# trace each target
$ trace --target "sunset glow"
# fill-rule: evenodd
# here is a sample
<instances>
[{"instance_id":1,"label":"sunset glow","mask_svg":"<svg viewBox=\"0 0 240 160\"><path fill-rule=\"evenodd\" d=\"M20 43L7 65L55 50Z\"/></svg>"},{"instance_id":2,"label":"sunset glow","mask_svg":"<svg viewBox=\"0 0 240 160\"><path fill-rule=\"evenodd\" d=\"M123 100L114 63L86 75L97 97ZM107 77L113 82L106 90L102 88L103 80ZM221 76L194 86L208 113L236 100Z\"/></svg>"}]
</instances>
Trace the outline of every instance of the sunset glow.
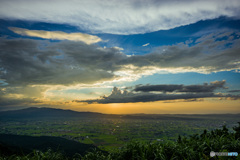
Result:
<instances>
[{"instance_id":1,"label":"sunset glow","mask_svg":"<svg viewBox=\"0 0 240 160\"><path fill-rule=\"evenodd\" d=\"M32 107L45 107L58 108L114 114L129 114L133 113L156 114L175 114L240 113L240 32L239 1L231 0L230 2L214 0L210 2L196 1L184 1L175 3L166 1L126 1L122 3L118 1L68 1L39 1L14 0L0 2L0 95L0 111Z\"/></svg>"}]
</instances>

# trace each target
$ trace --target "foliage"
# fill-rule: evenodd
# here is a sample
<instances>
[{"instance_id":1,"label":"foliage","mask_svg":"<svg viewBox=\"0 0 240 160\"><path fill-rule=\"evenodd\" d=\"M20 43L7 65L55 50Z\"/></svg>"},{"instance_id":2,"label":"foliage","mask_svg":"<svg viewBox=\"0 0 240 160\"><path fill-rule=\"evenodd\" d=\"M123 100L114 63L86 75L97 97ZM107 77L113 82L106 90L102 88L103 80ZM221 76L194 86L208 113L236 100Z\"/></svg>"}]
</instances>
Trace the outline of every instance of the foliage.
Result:
<instances>
[{"instance_id":1,"label":"foliage","mask_svg":"<svg viewBox=\"0 0 240 160\"><path fill-rule=\"evenodd\" d=\"M151 160L179 160L177 159L187 160L210 159L210 155L209 155L211 151L220 152L236 152L240 153L240 122L238 126L232 129L236 132L232 133L223 125L222 129L217 129L210 132L204 130L202 134L195 134L189 137L185 137L179 136L177 142L160 142L148 143L144 142L136 141L129 143L118 149L108 153L99 151L100 150L94 149L93 151L89 152L83 156L75 154L71 159L94 160L92 159L101 160ZM69 159L62 154L49 150L45 152L34 151L34 152L25 156L18 157L13 155L8 157L1 156L0 160L11 159L27 160L30 159L39 160L52 159L56 160L61 159ZM218 157L216 156L211 159L236 159L240 160L240 157Z\"/></svg>"},{"instance_id":2,"label":"foliage","mask_svg":"<svg viewBox=\"0 0 240 160\"><path fill-rule=\"evenodd\" d=\"M62 153L58 152L54 152L50 149L45 152L37 151L35 150L31 153L25 156L12 155L7 157L3 156L0 157L0 160L59 160L66 159L66 158Z\"/></svg>"}]
</instances>

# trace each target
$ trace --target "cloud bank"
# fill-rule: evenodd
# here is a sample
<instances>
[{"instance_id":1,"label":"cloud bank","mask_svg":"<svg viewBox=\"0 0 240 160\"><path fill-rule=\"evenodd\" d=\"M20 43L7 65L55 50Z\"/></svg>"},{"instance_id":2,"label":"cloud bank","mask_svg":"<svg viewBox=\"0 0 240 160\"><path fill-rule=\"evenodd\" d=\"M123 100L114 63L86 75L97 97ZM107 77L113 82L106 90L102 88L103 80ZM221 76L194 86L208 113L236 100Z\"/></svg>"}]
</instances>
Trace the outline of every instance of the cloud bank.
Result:
<instances>
[{"instance_id":1,"label":"cloud bank","mask_svg":"<svg viewBox=\"0 0 240 160\"><path fill-rule=\"evenodd\" d=\"M93 103L107 104L108 103L125 103L146 102L160 101L169 100L177 100L181 99L188 100L193 99L195 100L199 98L221 97L238 98L239 100L239 96L236 96L219 94L213 93L216 89L220 88L224 89L225 87L224 86L225 82L224 80L222 81L216 81L212 82L209 84L206 83L202 85L154 85L136 86L135 89L130 92L129 92L125 89L123 92L119 89L116 87L113 88L112 92L109 96L105 96L101 99L85 100L80 101L78 100L73 101L76 102L85 102L90 104ZM155 91L155 93L151 93L151 91ZM167 92L173 92L171 93L165 93ZM140 93L137 91L141 91Z\"/></svg>"},{"instance_id":2,"label":"cloud bank","mask_svg":"<svg viewBox=\"0 0 240 160\"><path fill-rule=\"evenodd\" d=\"M60 31L53 31L35 30L30 30L21 28L13 27L9 27L10 30L17 34L19 34L23 36L26 36L35 37L47 39L60 40L80 41L87 44L91 44L96 43L102 41L99 37L87 34L79 33L67 33Z\"/></svg>"},{"instance_id":3,"label":"cloud bank","mask_svg":"<svg viewBox=\"0 0 240 160\"><path fill-rule=\"evenodd\" d=\"M53 23L68 24L77 26L90 32L122 34L126 34L143 33L166 29L174 28L179 26L186 25L202 20L218 18L220 16L236 17L239 18L240 1L236 0L224 1L226 0L213 0L209 1L195 0L185 0L181 1L175 0L170 1L166 0L157 1L155 0L130 0L132 1L126 0L122 1L114 0L110 1L106 0L98 1L100 0L83 0L79 1L71 0L66 1L62 0L40 0L42 1L36 0L13 0L9 1L0 1L0 18L5 19L12 19L47 22Z\"/></svg>"},{"instance_id":4,"label":"cloud bank","mask_svg":"<svg viewBox=\"0 0 240 160\"><path fill-rule=\"evenodd\" d=\"M223 71L236 70L240 70L240 61L239 54L240 52L239 39L230 40L226 39L222 39L218 40L220 33L206 37L197 40L197 43L190 46L185 44L180 44L162 47L151 53L143 55L128 56L122 52L119 48L114 47L110 48L102 48L96 45L88 45L84 43L71 41L54 42L25 39L0 39L0 79L3 79L5 84L15 85L16 84L22 85L27 84L33 85L40 84L65 85L83 83L92 83L123 78L130 80L135 80L143 75L149 75L166 71L171 73L186 72L190 72L207 73ZM189 88L179 88L186 91ZM231 36L238 36L232 33Z\"/></svg>"},{"instance_id":5,"label":"cloud bank","mask_svg":"<svg viewBox=\"0 0 240 160\"><path fill-rule=\"evenodd\" d=\"M184 86L186 85L152 85L136 86L134 90L134 91L139 92L149 92L153 91L164 92L192 92L190 93L212 92L217 89L220 88L225 88L224 86L226 82L225 80L221 81L216 81L209 83L211 84L205 83L202 85L190 85Z\"/></svg>"},{"instance_id":6,"label":"cloud bank","mask_svg":"<svg viewBox=\"0 0 240 160\"><path fill-rule=\"evenodd\" d=\"M200 38L190 44L183 43L169 46L165 46L158 48L153 52L148 54L142 55L128 56L122 52L123 50L117 47L107 48L103 48L95 44L89 44L79 41L71 41L51 42L47 40L19 39L12 39L0 38L0 85L1 93L0 95L1 103L5 105L17 102L42 102L36 97L43 97L42 93L46 91L46 87L42 90L31 86L38 86L57 85L68 86L80 84L94 84L103 82L130 81L136 80L144 75L151 75L155 73L161 74L161 70L168 73L191 72L206 73L234 70L240 71L240 60L239 56L240 50L240 41L238 37L239 33L231 32L229 33L214 33ZM189 100L197 98L214 97L225 97L221 95L214 94L215 89L224 89L225 81L216 81L209 84L183 86L185 85L172 85L140 86L136 87L133 93L126 92L123 94L128 95L121 99L113 97L97 100L90 100L84 102L92 103L96 102L103 103L138 102L143 102L163 100L185 99ZM33 90L40 95L30 94L30 90ZM240 99L237 95L235 97L228 95L233 99ZM162 92L157 94L153 92ZM113 93L120 93L116 91ZM21 91L18 91L19 87Z\"/></svg>"},{"instance_id":7,"label":"cloud bank","mask_svg":"<svg viewBox=\"0 0 240 160\"><path fill-rule=\"evenodd\" d=\"M232 32L229 37L233 36L237 39L229 39L226 35L223 40L222 33L215 33L202 37L198 39L193 43L189 45L184 43L176 44L178 45L166 46L160 47L153 52L148 54L142 55L137 55L129 57L126 61L121 61L124 63L128 63L133 65L137 67L155 67L160 69L167 70L174 73L184 71L182 72L193 71L191 72L208 73L222 71L237 70L237 72L240 68L240 60L239 56L240 50L240 45L239 47L240 40L237 32L236 34Z\"/></svg>"},{"instance_id":8,"label":"cloud bank","mask_svg":"<svg viewBox=\"0 0 240 160\"><path fill-rule=\"evenodd\" d=\"M113 48L102 49L98 49L98 47L93 45L89 45L80 42L66 41L48 44L50 43L47 41L41 41L26 39L0 39L0 46L1 50L0 55L0 68L1 78L11 85L33 85L37 84L66 85L80 83L92 83L105 80L110 80L117 76L112 73L107 71L111 70L115 70L114 66L111 61L105 62L109 60L116 61L126 56L118 50Z\"/></svg>"}]
</instances>

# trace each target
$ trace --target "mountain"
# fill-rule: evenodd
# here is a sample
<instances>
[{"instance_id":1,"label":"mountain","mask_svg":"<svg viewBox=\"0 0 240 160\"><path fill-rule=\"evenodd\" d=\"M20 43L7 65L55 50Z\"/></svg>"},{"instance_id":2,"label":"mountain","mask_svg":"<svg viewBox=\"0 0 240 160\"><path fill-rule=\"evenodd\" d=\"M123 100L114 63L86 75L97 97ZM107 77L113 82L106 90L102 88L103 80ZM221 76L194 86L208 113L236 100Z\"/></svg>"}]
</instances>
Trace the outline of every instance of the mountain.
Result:
<instances>
[{"instance_id":1,"label":"mountain","mask_svg":"<svg viewBox=\"0 0 240 160\"><path fill-rule=\"evenodd\" d=\"M4 134L0 134L0 155L4 155L6 156L15 154L20 155L24 154L25 155L30 153L34 150L38 150L44 152L51 148L54 152L55 151L61 152L70 157L71 157L76 153L83 155L88 151L92 151L92 149L96 149L99 150L96 146L88 144L85 144L70 140L58 137L42 136L38 137L28 136L16 135Z\"/></svg>"},{"instance_id":2,"label":"mountain","mask_svg":"<svg viewBox=\"0 0 240 160\"><path fill-rule=\"evenodd\" d=\"M38 108L33 107L24 109L19 110L15 110L7 111L0 112L0 119L26 119L31 118L29 119L44 118L79 118L94 117L96 118L104 116L104 114L92 112L78 112L70 110L66 110L53 108Z\"/></svg>"},{"instance_id":3,"label":"mountain","mask_svg":"<svg viewBox=\"0 0 240 160\"><path fill-rule=\"evenodd\" d=\"M70 110L66 110L53 108L42 108L30 107L32 108L28 108L19 110L4 111L0 112L0 120L15 120L28 119L32 120L36 119L40 120L61 119L75 118L79 119L84 118L111 118L132 119L149 119L168 120L190 120L213 119L219 118L220 119L224 117L234 117L239 118L240 114L127 114L123 115L105 114L93 112L79 112Z\"/></svg>"}]
</instances>

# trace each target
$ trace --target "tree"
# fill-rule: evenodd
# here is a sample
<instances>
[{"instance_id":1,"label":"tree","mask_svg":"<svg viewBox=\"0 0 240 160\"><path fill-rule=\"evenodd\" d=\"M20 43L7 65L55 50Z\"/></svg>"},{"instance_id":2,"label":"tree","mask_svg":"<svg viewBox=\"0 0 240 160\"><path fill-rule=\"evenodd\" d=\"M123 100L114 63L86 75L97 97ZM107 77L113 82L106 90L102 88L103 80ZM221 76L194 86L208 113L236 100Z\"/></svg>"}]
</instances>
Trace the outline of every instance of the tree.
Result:
<instances>
[{"instance_id":1,"label":"tree","mask_svg":"<svg viewBox=\"0 0 240 160\"><path fill-rule=\"evenodd\" d=\"M235 137L236 139L240 139L240 122L238 122L239 126L235 127L233 127L233 129L236 133L235 132Z\"/></svg>"}]
</instances>

